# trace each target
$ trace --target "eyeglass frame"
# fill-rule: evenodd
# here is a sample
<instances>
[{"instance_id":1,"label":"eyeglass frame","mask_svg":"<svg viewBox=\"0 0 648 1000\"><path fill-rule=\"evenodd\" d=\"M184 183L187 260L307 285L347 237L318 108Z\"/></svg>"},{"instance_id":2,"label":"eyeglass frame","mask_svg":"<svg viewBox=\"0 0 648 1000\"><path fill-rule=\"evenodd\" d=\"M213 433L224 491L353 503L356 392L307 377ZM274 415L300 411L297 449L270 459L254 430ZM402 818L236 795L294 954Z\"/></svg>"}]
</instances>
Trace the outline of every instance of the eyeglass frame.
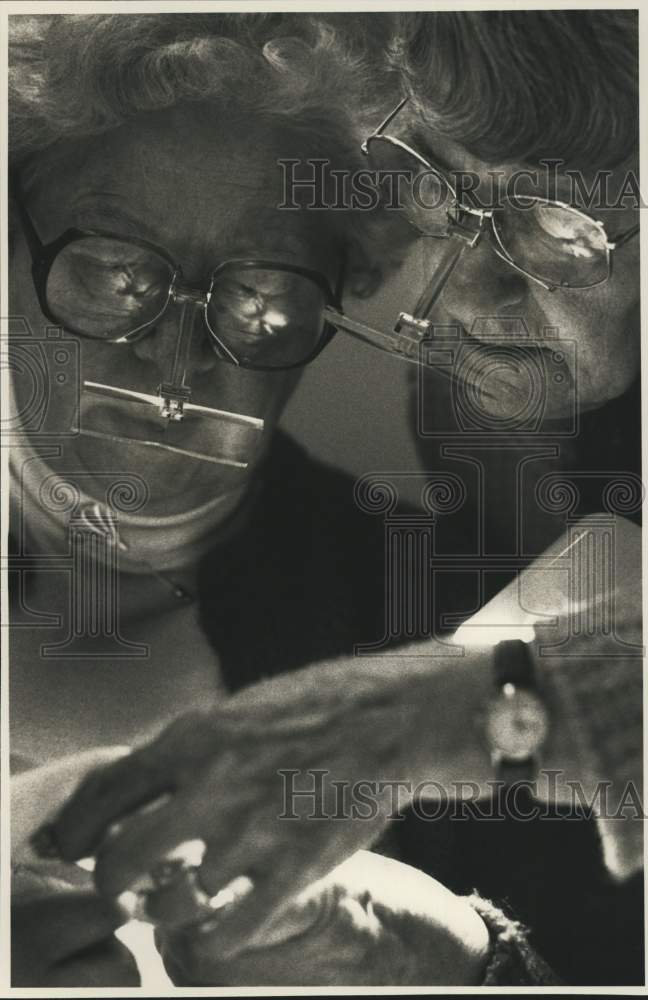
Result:
<instances>
[{"instance_id":1,"label":"eyeglass frame","mask_svg":"<svg viewBox=\"0 0 648 1000\"><path fill-rule=\"evenodd\" d=\"M497 209L482 209L460 201L456 188L440 169L432 164L429 160L402 140L383 132L410 99L406 95L369 136L360 144L363 155L370 156L369 145L372 140L380 139L404 151L437 177L446 187L454 202L452 207L478 219L477 230L472 233L448 215L450 226L447 233L437 234L426 233L405 213L406 220L422 237L436 239L460 238L471 247L476 246L484 235L489 235L489 244L494 253L510 266L550 292L560 289L570 290L587 289L603 284L611 278L613 270L612 259L613 251L624 245L640 231L639 223L610 239L603 222L577 207L556 199L545 199L538 196L523 196L525 201L564 208L596 225L605 239L607 274L598 281L582 285L548 283L517 264L502 244L494 219Z\"/></svg>"},{"instance_id":2,"label":"eyeglass frame","mask_svg":"<svg viewBox=\"0 0 648 1000\"><path fill-rule=\"evenodd\" d=\"M331 310L338 312L342 323L341 291L346 263L343 255L335 292L325 275L316 270L263 258L231 258L222 262L209 273L209 285L207 289L176 283L183 274L181 265L177 264L165 248L149 241L108 231L70 227L50 243L43 243L18 190L14 196L32 260L32 277L41 312L53 323L60 324L62 320L52 312L47 299L47 281L55 259L66 246L86 238L110 239L152 251L168 263L173 268L165 303L155 317L131 331L118 336L96 337L77 331L69 331L76 335L99 343L134 343L148 335L172 303L191 301L203 307L204 322L210 336L223 354L220 359L235 366L248 370L276 372L292 370L306 366L320 354L337 333L337 327L330 322ZM304 360L278 366L261 365L240 361L213 330L208 320L208 308L214 284L218 276L234 266L246 269L264 269L296 274L311 280L326 296L324 325L317 345Z\"/></svg>"},{"instance_id":3,"label":"eyeglass frame","mask_svg":"<svg viewBox=\"0 0 648 1000\"><path fill-rule=\"evenodd\" d=\"M318 344L308 357L289 366L273 367L238 363L238 367L263 371L286 371L304 367L317 358L339 330L397 360L420 364L420 344L428 334L429 323L401 312L391 330L387 331L354 319L345 313L341 301L346 264L346 256L343 252L336 292L331 289L328 279L319 272L297 266L248 258L226 262L244 264L251 267L264 265L313 278L329 297L329 304L324 307L325 326ZM18 209L32 259L32 276L42 312L55 323L61 322L50 312L46 294L46 283L53 261L71 233L73 239L89 235L120 240L151 249L162 256L175 269L181 272L166 250L152 243L132 237L124 237L116 233L69 229L52 243L44 245L23 202L20 183L14 173L11 184L12 196ZM168 300L156 318L132 332L146 334L168 307ZM82 333L78 336L88 339L113 343L131 339L131 334L115 338L94 338ZM227 348L222 345L226 356L221 359L237 365ZM194 301L200 303L202 295L196 297L194 292ZM188 297L192 290L183 289ZM207 323L210 336L215 337Z\"/></svg>"}]
</instances>

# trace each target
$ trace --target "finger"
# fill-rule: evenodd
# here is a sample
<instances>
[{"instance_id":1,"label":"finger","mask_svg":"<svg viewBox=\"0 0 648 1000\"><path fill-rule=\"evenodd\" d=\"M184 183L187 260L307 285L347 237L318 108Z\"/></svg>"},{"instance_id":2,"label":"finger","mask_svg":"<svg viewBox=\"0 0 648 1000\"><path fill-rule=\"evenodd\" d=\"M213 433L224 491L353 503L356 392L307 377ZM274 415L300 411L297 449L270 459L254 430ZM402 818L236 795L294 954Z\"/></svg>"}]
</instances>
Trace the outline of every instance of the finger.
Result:
<instances>
[{"instance_id":1,"label":"finger","mask_svg":"<svg viewBox=\"0 0 648 1000\"><path fill-rule=\"evenodd\" d=\"M124 987L140 985L140 978L134 958L128 949L114 938L86 951L82 955L66 960L50 970L47 985L54 987Z\"/></svg>"},{"instance_id":2,"label":"finger","mask_svg":"<svg viewBox=\"0 0 648 1000\"><path fill-rule=\"evenodd\" d=\"M280 847L286 845L278 843L278 836L271 825L250 810L239 811L228 814L228 829L219 836L215 836L210 828L207 849L200 868L200 880L206 892L213 897L224 886L241 876L256 870L262 872L273 867L272 860Z\"/></svg>"},{"instance_id":3,"label":"finger","mask_svg":"<svg viewBox=\"0 0 648 1000\"><path fill-rule=\"evenodd\" d=\"M205 824L207 850L201 866L201 881L213 894L234 879L255 869L263 873L276 870L277 858L290 857L296 868L300 857L306 863L332 844L332 833L318 838L324 831L321 826L306 823L303 818L282 822L277 816L282 805L268 801L266 789L253 787L253 799L245 792L235 799L230 793L219 810L221 822L208 813L205 818L210 822Z\"/></svg>"},{"instance_id":4,"label":"finger","mask_svg":"<svg viewBox=\"0 0 648 1000\"><path fill-rule=\"evenodd\" d=\"M147 918L156 924L170 928L196 924L214 915L210 896L206 893L201 883L198 868L187 868L179 870L169 883L161 888L146 894L145 913Z\"/></svg>"},{"instance_id":5,"label":"finger","mask_svg":"<svg viewBox=\"0 0 648 1000\"><path fill-rule=\"evenodd\" d=\"M252 867L247 850L248 866L239 868L237 874L247 874L252 880L255 889L235 907L224 912L216 946L220 956L231 957L255 939L262 940L264 932L268 932L275 918L289 907L297 895L308 888L366 845L368 839L376 838L373 824L348 824L335 827L336 838L321 827L319 831L311 828L307 837L283 843L280 849L275 848L259 855ZM220 865L220 858L210 843L200 871L202 884L206 884L219 873L222 879L225 871L231 878L230 865L234 852Z\"/></svg>"},{"instance_id":6,"label":"finger","mask_svg":"<svg viewBox=\"0 0 648 1000\"><path fill-rule=\"evenodd\" d=\"M127 889L138 888L137 883L160 861L169 853L185 842L210 837L216 823L213 792L208 784L199 782L201 795L179 793L157 806L130 817L122 823L119 830L105 839L97 850L95 870L95 883L102 893L116 895ZM247 825L251 804L248 790L230 792L224 787L218 812L226 817L226 829L224 822L221 837L224 844L240 840ZM230 878L218 875L213 891L217 891ZM231 878L241 873L237 870Z\"/></svg>"},{"instance_id":7,"label":"finger","mask_svg":"<svg viewBox=\"0 0 648 1000\"><path fill-rule=\"evenodd\" d=\"M65 958L110 936L124 921L124 912L114 901L100 898L94 891L80 891L72 890L15 904L12 913L12 947L16 956L26 948L31 952L52 961Z\"/></svg>"},{"instance_id":8,"label":"finger","mask_svg":"<svg viewBox=\"0 0 648 1000\"><path fill-rule=\"evenodd\" d=\"M110 764L97 769L82 782L51 823L37 831L32 840L32 846L41 855L59 854L64 860L74 860L94 853L108 826L130 811L154 799L169 790L170 777L167 771L157 766L151 757L150 747Z\"/></svg>"},{"instance_id":9,"label":"finger","mask_svg":"<svg viewBox=\"0 0 648 1000\"><path fill-rule=\"evenodd\" d=\"M220 960L229 961L246 949L263 947L265 934L268 942L277 942L286 937L294 936L298 924L302 931L313 915L312 908L299 913L293 907L296 895L324 873L302 867L298 874L287 865L283 868L264 875L257 871L247 872L254 889L230 908L226 907L217 914L211 929L217 932L212 939L213 954ZM205 929L210 930L208 923Z\"/></svg>"},{"instance_id":10,"label":"finger","mask_svg":"<svg viewBox=\"0 0 648 1000\"><path fill-rule=\"evenodd\" d=\"M194 985L205 984L232 985L238 980L230 978L237 975L235 968L251 956L274 949L280 944L306 932L318 919L319 907L309 900L302 905L289 904L285 913L274 912L267 935L254 939L233 923L227 913L235 910L249 893L250 879L240 879L247 887L239 894L233 893L234 901L200 923L185 927L158 927L156 939L168 971L173 966L172 978L176 984ZM270 896L263 897L263 890L252 890L251 896L262 905L269 904ZM224 946L224 927L232 941L231 945ZM276 900L279 890L275 882L272 898ZM292 889L286 886L283 894L287 897L292 895Z\"/></svg>"},{"instance_id":11,"label":"finger","mask_svg":"<svg viewBox=\"0 0 648 1000\"><path fill-rule=\"evenodd\" d=\"M51 824L40 832L41 847L68 860L74 860L94 852L108 826L128 813L194 778L199 763L213 751L217 735L213 721L208 714L196 712L186 714L175 721L154 741L121 760L97 770L82 783ZM38 834L35 845L38 851Z\"/></svg>"},{"instance_id":12,"label":"finger","mask_svg":"<svg viewBox=\"0 0 648 1000\"><path fill-rule=\"evenodd\" d=\"M128 889L137 888L143 877L149 882L151 872L159 862L185 841L199 838L201 831L201 820L189 810L184 808L180 798L173 798L158 807L130 817L124 822L119 831L105 840L97 850L94 876L96 886L103 895L116 896Z\"/></svg>"},{"instance_id":13,"label":"finger","mask_svg":"<svg viewBox=\"0 0 648 1000\"><path fill-rule=\"evenodd\" d=\"M176 933L186 928L199 928L206 934L211 931L220 918L220 913L224 908L233 906L253 889L251 880L244 876L237 878L213 895L206 893L201 881L199 868L185 869L171 884L160 891L146 893L142 919L152 921L161 933Z\"/></svg>"},{"instance_id":14,"label":"finger","mask_svg":"<svg viewBox=\"0 0 648 1000\"><path fill-rule=\"evenodd\" d=\"M206 890L215 893L221 886L242 875L251 876L257 890L267 885L264 896L256 892L246 903L247 915L237 906L237 915L247 934L270 918L273 908L325 875L349 857L374 842L384 823L382 819L372 823L362 821L334 824L307 823L303 820L284 822L276 820L261 822L257 816L248 821L244 829L232 832L226 841L217 841L210 835L205 856L200 869L200 880ZM273 883L277 885L276 896L270 891Z\"/></svg>"},{"instance_id":15,"label":"finger","mask_svg":"<svg viewBox=\"0 0 648 1000\"><path fill-rule=\"evenodd\" d=\"M37 828L54 816L85 776L96 768L128 755L128 748L111 746L96 748L57 760L53 763L32 768L12 777L10 784L11 804L11 831L12 859L17 860L33 860L33 853L28 846L28 839Z\"/></svg>"}]
</instances>

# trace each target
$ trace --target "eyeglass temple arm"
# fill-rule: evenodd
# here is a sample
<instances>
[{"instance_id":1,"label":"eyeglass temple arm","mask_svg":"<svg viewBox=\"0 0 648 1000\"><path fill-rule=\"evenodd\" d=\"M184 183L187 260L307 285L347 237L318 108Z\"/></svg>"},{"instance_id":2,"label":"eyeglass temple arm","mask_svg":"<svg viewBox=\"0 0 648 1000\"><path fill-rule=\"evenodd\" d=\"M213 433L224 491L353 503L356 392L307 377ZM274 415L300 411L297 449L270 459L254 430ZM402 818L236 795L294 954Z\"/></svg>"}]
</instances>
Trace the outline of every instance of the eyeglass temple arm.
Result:
<instances>
[{"instance_id":1,"label":"eyeglass temple arm","mask_svg":"<svg viewBox=\"0 0 648 1000\"><path fill-rule=\"evenodd\" d=\"M637 224L625 232L622 233L615 237L611 237L609 242L611 249L616 249L626 243L640 231L640 226Z\"/></svg>"},{"instance_id":2,"label":"eyeglass temple arm","mask_svg":"<svg viewBox=\"0 0 648 1000\"><path fill-rule=\"evenodd\" d=\"M420 342L427 332L429 324L425 323L420 331L415 331L413 335L409 332L399 331L395 328L393 332L386 333L347 316L339 311L334 306L325 307L324 314L326 321L336 328L380 350L405 360L417 363Z\"/></svg>"},{"instance_id":3,"label":"eyeglass temple arm","mask_svg":"<svg viewBox=\"0 0 648 1000\"><path fill-rule=\"evenodd\" d=\"M334 326L381 350L413 363L420 363L420 344L429 333L432 324L428 317L452 274L467 244L463 243L455 247L437 270L424 292L417 302L412 315L401 311L392 332L386 333L348 317L335 307L330 306L325 309L325 319Z\"/></svg>"},{"instance_id":4,"label":"eyeglass temple arm","mask_svg":"<svg viewBox=\"0 0 648 1000\"><path fill-rule=\"evenodd\" d=\"M377 127L371 134L361 145L362 152L366 155L368 152L368 143L370 139L380 136L384 130L392 121L397 115L406 103L407 103L409 99L406 95L398 104Z\"/></svg>"},{"instance_id":5,"label":"eyeglass temple arm","mask_svg":"<svg viewBox=\"0 0 648 1000\"><path fill-rule=\"evenodd\" d=\"M23 193L16 174L15 173L10 176L10 194L20 216L21 222L30 253L33 259L39 256L43 249L43 244L23 203Z\"/></svg>"},{"instance_id":6,"label":"eyeglass temple arm","mask_svg":"<svg viewBox=\"0 0 648 1000\"><path fill-rule=\"evenodd\" d=\"M416 363L419 343L428 328L421 330L420 335L413 338L401 333L395 328L393 333L386 333L347 316L343 312L340 303L343 290L348 253L345 247L342 252L340 269L335 287L335 301L324 308L324 319L337 330L341 330L378 349L406 360Z\"/></svg>"}]
</instances>

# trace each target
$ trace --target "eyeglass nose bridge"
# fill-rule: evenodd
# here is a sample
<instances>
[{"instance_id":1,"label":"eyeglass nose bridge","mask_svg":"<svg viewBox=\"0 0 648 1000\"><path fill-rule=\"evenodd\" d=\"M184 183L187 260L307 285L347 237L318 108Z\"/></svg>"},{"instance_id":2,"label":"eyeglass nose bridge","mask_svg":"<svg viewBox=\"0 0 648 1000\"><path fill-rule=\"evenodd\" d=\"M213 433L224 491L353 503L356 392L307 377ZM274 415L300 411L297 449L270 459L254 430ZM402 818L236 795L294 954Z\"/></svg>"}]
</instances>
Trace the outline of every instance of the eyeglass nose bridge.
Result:
<instances>
[{"instance_id":1,"label":"eyeglass nose bridge","mask_svg":"<svg viewBox=\"0 0 648 1000\"><path fill-rule=\"evenodd\" d=\"M169 291L169 296L172 301L178 304L189 303L202 306L207 306L211 298L213 283L213 276L210 280L209 287L205 289L198 288L180 283L177 279L181 276L176 272L173 277Z\"/></svg>"},{"instance_id":2,"label":"eyeglass nose bridge","mask_svg":"<svg viewBox=\"0 0 648 1000\"><path fill-rule=\"evenodd\" d=\"M492 223L493 211L475 208L457 203L455 209L458 215L467 215L476 220L475 228L471 228L456 219L449 217L448 237L460 240L472 248L476 247L489 229Z\"/></svg>"},{"instance_id":3,"label":"eyeglass nose bridge","mask_svg":"<svg viewBox=\"0 0 648 1000\"><path fill-rule=\"evenodd\" d=\"M173 276L169 290L169 301L181 307L181 315L173 363L167 380L160 383L157 390L159 401L160 415L168 420L181 421L184 416L184 405L191 400L191 387L186 381L188 359L194 334L196 321L199 313L205 315L211 297L213 285L213 275L206 290L182 284L178 280L182 272L176 271Z\"/></svg>"},{"instance_id":4,"label":"eyeglass nose bridge","mask_svg":"<svg viewBox=\"0 0 648 1000\"><path fill-rule=\"evenodd\" d=\"M177 421L183 419L184 404L191 398L191 387L185 383L187 361L198 314L202 316L208 336L217 350L218 356L236 366L240 365L239 360L212 328L207 312L212 297L215 279L214 273L210 276L208 288L202 289L179 283L182 272L179 270L174 273L169 290L168 302L181 306L181 316L174 364L170 378L158 386L158 394L161 400L160 415ZM190 316L191 327L188 334Z\"/></svg>"}]
</instances>

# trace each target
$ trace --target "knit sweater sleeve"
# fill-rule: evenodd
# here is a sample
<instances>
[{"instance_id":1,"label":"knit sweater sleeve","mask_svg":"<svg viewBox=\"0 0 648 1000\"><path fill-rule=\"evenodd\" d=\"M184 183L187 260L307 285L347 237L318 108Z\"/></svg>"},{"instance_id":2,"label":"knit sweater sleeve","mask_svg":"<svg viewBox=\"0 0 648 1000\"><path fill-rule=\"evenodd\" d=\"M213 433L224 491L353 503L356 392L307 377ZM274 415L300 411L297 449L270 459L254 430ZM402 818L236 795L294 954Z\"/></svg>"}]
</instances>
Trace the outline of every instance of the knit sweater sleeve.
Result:
<instances>
[{"instance_id":1,"label":"knit sweater sleeve","mask_svg":"<svg viewBox=\"0 0 648 1000\"><path fill-rule=\"evenodd\" d=\"M528 933L523 925L507 916L491 902L474 893L467 900L482 918L489 932L490 946L482 986L528 986L561 985L561 980L537 954L528 942Z\"/></svg>"}]
</instances>

